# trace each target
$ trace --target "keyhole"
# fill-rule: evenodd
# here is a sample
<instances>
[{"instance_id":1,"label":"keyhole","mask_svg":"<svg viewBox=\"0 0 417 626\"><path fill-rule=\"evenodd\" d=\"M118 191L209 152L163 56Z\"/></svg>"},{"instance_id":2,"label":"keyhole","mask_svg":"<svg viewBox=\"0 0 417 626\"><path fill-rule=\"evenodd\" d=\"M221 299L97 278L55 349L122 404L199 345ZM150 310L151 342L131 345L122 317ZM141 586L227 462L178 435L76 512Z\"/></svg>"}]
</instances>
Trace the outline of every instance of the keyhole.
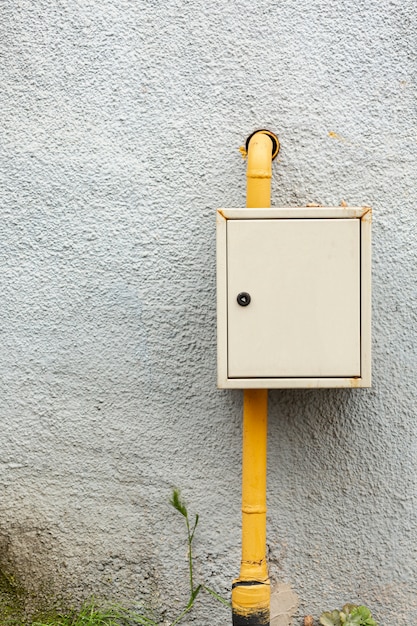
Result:
<instances>
[{"instance_id":1,"label":"keyhole","mask_svg":"<svg viewBox=\"0 0 417 626\"><path fill-rule=\"evenodd\" d=\"M237 297L237 301L240 306L248 306L251 301L251 297L249 293L245 292L240 292Z\"/></svg>"}]
</instances>

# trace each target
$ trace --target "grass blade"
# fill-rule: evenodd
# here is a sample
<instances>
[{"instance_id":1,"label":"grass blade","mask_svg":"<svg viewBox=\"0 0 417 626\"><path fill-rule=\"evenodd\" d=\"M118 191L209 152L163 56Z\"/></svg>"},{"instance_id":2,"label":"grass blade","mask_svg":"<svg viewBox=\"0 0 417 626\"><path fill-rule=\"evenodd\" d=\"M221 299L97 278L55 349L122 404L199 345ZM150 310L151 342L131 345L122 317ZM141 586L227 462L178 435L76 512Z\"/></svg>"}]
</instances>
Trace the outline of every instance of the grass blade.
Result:
<instances>
[{"instance_id":1,"label":"grass blade","mask_svg":"<svg viewBox=\"0 0 417 626\"><path fill-rule=\"evenodd\" d=\"M228 607L231 608L231 603L216 592L210 588L205 585L203 585L204 590L206 591L219 601L219 602Z\"/></svg>"}]
</instances>

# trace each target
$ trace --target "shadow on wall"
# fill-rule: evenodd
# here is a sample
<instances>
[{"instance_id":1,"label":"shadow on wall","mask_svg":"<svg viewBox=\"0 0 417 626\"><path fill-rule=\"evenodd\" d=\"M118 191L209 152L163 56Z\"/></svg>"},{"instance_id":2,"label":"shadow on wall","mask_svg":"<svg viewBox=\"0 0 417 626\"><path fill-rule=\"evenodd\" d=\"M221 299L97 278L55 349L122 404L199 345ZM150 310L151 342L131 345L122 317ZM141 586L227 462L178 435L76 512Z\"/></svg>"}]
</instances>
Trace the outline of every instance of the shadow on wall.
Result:
<instances>
[{"instance_id":1,"label":"shadow on wall","mask_svg":"<svg viewBox=\"0 0 417 626\"><path fill-rule=\"evenodd\" d=\"M13 522L7 529L4 524L0 524L0 623L7 623L7 617L24 620L28 619L45 608L58 608L65 600L60 590L61 586L59 578L60 565L58 555L60 550L56 540L48 530L40 524L27 518L17 522Z\"/></svg>"}]
</instances>

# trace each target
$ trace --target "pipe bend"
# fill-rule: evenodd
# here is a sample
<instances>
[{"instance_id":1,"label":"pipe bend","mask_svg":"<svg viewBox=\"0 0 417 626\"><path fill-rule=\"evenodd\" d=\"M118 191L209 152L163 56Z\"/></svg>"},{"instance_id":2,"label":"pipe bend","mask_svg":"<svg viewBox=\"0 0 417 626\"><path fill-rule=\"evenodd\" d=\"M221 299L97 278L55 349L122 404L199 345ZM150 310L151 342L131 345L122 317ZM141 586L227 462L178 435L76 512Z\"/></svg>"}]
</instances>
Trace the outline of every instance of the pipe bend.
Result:
<instances>
[{"instance_id":1,"label":"pipe bend","mask_svg":"<svg viewBox=\"0 0 417 626\"><path fill-rule=\"evenodd\" d=\"M246 206L249 208L266 208L271 206L271 197L272 160L274 148L277 154L279 147L279 142L277 137L270 131L264 130L260 130L251 135L247 141L247 169L246 173L247 181L247 201Z\"/></svg>"},{"instance_id":2,"label":"pipe bend","mask_svg":"<svg viewBox=\"0 0 417 626\"><path fill-rule=\"evenodd\" d=\"M267 129L258 129L248 136L246 140L245 147L246 153L248 153L249 144L251 140L257 133L264 134L270 137L272 141L272 155L271 157L273 161L279 153L280 147L280 143L278 138L276 134L271 131Z\"/></svg>"}]
</instances>

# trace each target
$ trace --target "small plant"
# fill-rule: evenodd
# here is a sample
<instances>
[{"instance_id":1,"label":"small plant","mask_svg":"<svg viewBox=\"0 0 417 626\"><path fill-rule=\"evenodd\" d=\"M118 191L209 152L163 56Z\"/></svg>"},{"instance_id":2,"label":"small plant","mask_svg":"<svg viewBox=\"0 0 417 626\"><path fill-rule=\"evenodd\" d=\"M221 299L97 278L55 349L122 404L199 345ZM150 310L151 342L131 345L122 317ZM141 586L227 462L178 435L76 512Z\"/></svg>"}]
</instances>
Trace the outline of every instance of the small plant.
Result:
<instances>
[{"instance_id":1,"label":"small plant","mask_svg":"<svg viewBox=\"0 0 417 626\"><path fill-rule=\"evenodd\" d=\"M92 600L83 604L80 610L76 611L72 611L52 616L32 622L32 626L135 626L139 625L150 626L157 626L155 622L143 616L119 606L115 605L104 607L97 604Z\"/></svg>"},{"instance_id":2,"label":"small plant","mask_svg":"<svg viewBox=\"0 0 417 626\"><path fill-rule=\"evenodd\" d=\"M377 622L372 617L371 612L367 607L350 604L345 604L341 610L335 610L331 612L324 612L320 617L320 624L323 626L378 626Z\"/></svg>"},{"instance_id":3,"label":"small plant","mask_svg":"<svg viewBox=\"0 0 417 626\"><path fill-rule=\"evenodd\" d=\"M230 603L209 587L201 583L195 586L193 572L193 564L192 543L199 518L198 514L196 514L193 524L191 526L186 506L183 500L181 500L179 489L174 489L170 502L172 505L185 519L187 531L188 549L188 564L189 572L190 594L189 600L185 608L176 619L172 622L171 626L175 626L191 609L199 592L203 589L214 597L220 602L230 608Z\"/></svg>"},{"instance_id":4,"label":"small plant","mask_svg":"<svg viewBox=\"0 0 417 626\"><path fill-rule=\"evenodd\" d=\"M31 626L158 626L157 622L148 617L128 609L115 605L104 607L93 600L83 604L80 610L60 613L33 621ZM179 490L174 488L170 502L173 507L184 517L187 531L188 553L188 562L190 593L189 599L185 607L175 619L171 622L170 626L176 626L192 608L200 591L205 590L220 602L230 608L230 604L212 589L201 583L196 585L194 580L193 563L192 543L199 519L198 513L191 524L185 503L181 499Z\"/></svg>"}]
</instances>

